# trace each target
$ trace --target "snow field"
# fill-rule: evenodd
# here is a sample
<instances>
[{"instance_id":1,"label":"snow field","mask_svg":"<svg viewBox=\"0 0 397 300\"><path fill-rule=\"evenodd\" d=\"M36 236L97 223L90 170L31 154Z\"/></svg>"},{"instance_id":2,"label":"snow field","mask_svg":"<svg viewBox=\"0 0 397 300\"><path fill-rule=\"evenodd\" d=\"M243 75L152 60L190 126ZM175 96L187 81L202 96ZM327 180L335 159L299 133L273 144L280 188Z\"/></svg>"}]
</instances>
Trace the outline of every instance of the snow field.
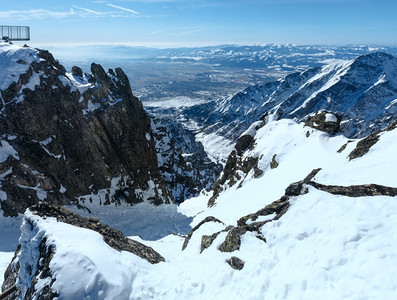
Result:
<instances>
[{"instance_id":1,"label":"snow field","mask_svg":"<svg viewBox=\"0 0 397 300\"><path fill-rule=\"evenodd\" d=\"M267 240L267 251L262 262L266 267L269 282L266 294L270 299L317 299L326 297L328 299L391 299L395 293L396 285L394 279L397 273L394 266L397 261L396 249L397 202L391 197L384 197L380 196L352 198L340 196L335 196L310 188L310 192L296 199L289 210L280 220L269 223L264 226L262 232Z\"/></svg>"},{"instance_id":2,"label":"snow field","mask_svg":"<svg viewBox=\"0 0 397 300\"><path fill-rule=\"evenodd\" d=\"M332 195L310 188L310 193L293 199L291 208L281 219L268 223L263 227L262 232L267 240L267 244L255 237L253 233L243 234L241 250L230 253L222 253L216 250L227 234L222 232L209 248L200 253L201 235L220 231L224 226L218 223L203 224L193 235L187 248L179 253L177 244L182 245L183 240L175 237L156 242L151 242L151 246L161 253L168 249L167 240L172 246L171 256L166 262L153 266L153 270L134 281L135 299L153 298L158 299L325 299L392 299L396 289L395 276L397 272L394 267L397 262L396 244L397 202L391 197L380 196L352 198ZM245 267L240 271L234 270L224 262L232 256L236 256L245 261Z\"/></svg>"}]
</instances>

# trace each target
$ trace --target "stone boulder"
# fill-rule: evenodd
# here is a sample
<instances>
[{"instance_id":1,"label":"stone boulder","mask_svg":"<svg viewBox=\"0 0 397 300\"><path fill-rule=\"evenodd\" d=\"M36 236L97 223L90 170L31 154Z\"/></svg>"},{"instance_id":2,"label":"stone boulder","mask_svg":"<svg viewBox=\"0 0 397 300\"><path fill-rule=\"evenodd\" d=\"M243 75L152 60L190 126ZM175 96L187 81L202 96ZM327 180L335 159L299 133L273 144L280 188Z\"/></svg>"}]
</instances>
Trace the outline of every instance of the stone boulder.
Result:
<instances>
[{"instance_id":1,"label":"stone boulder","mask_svg":"<svg viewBox=\"0 0 397 300\"><path fill-rule=\"evenodd\" d=\"M314 114L308 116L305 121L305 126L309 126L309 127L330 133L330 134L334 134L340 131L340 125L342 118L340 115L326 111L322 110L318 111Z\"/></svg>"}]
</instances>

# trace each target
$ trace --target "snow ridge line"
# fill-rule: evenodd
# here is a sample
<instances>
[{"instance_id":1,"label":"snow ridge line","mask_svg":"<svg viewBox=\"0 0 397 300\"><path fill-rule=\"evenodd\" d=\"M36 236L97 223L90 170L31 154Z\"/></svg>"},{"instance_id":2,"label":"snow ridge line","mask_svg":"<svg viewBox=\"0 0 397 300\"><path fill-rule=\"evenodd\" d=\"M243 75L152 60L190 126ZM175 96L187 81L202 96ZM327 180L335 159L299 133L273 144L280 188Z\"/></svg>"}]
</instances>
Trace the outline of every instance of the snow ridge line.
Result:
<instances>
[{"instance_id":1,"label":"snow ridge line","mask_svg":"<svg viewBox=\"0 0 397 300\"><path fill-rule=\"evenodd\" d=\"M119 251L128 251L153 264L161 262L165 260L159 253L152 248L141 243L126 237L118 230L104 224L101 224L97 218L85 218L64 207L53 205L43 202L39 202L39 203L30 207L29 209L33 214L43 218L48 217L52 217L56 218L58 222L62 222L68 224L78 227L89 229L97 232L103 236L103 240L111 247Z\"/></svg>"}]
</instances>

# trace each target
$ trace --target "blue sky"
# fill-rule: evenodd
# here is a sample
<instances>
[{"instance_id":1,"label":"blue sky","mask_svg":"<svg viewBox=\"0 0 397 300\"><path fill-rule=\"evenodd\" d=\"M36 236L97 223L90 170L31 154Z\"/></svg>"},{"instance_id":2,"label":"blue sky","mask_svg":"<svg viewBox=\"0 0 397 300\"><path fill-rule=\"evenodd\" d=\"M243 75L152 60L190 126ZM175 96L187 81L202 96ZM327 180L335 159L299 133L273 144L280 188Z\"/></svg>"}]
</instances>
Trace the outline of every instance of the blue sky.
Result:
<instances>
[{"instance_id":1,"label":"blue sky","mask_svg":"<svg viewBox=\"0 0 397 300\"><path fill-rule=\"evenodd\" d=\"M1 25L30 25L32 38L29 45L121 44L164 47L213 45L224 44L239 44L243 45L272 43L317 44L331 45L360 44L397 45L397 0L230 0L81 0L77 1L65 0L18 0L16 1L2 1L0 19Z\"/></svg>"}]
</instances>

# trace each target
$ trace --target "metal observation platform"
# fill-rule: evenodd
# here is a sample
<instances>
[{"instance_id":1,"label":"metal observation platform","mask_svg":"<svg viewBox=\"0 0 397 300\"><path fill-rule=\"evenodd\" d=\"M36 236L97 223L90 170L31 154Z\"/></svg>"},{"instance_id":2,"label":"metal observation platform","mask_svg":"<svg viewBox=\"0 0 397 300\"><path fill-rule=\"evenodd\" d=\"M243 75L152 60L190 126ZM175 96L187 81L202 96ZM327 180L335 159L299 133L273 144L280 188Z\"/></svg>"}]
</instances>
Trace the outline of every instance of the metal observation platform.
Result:
<instances>
[{"instance_id":1,"label":"metal observation platform","mask_svg":"<svg viewBox=\"0 0 397 300\"><path fill-rule=\"evenodd\" d=\"M0 25L0 38L6 38L12 41L26 41L30 40L30 27L28 26L14 26Z\"/></svg>"}]
</instances>

